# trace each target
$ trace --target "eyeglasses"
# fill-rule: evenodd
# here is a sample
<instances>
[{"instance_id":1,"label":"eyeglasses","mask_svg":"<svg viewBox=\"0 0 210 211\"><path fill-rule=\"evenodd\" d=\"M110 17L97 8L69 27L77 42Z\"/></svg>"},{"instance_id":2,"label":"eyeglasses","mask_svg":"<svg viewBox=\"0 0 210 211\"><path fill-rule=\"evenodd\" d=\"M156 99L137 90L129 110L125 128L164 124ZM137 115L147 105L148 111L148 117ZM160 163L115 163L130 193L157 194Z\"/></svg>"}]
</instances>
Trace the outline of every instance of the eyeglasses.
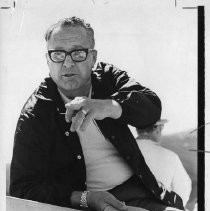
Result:
<instances>
[{"instance_id":1,"label":"eyeglasses","mask_svg":"<svg viewBox=\"0 0 210 211\"><path fill-rule=\"evenodd\" d=\"M68 52L64 50L49 50L48 53L51 60L56 63L60 63L64 61L65 60L67 55L70 55L71 59L75 62L81 62L86 60L87 56L89 51L93 51L95 49L76 49Z\"/></svg>"}]
</instances>

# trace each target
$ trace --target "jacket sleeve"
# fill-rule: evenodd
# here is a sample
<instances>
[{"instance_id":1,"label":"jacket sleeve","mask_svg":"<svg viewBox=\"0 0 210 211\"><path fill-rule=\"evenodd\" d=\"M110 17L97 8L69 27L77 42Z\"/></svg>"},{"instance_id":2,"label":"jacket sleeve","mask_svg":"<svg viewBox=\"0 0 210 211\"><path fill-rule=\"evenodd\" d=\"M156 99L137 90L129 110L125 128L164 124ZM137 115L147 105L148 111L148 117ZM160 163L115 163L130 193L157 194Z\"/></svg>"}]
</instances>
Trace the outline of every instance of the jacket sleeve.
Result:
<instances>
[{"instance_id":1,"label":"jacket sleeve","mask_svg":"<svg viewBox=\"0 0 210 211\"><path fill-rule=\"evenodd\" d=\"M47 203L63 206L70 207L70 197L72 192L72 188L71 184L63 184L61 180L60 183L52 182L53 178L49 177L49 171L51 171L50 165L52 164L51 160L50 148L52 147L50 143L50 138L49 134L48 129L45 124L31 114L29 113L23 113L19 119L16 130L12 161L11 163L10 186L10 195L15 197Z\"/></svg>"},{"instance_id":2,"label":"jacket sleeve","mask_svg":"<svg viewBox=\"0 0 210 211\"><path fill-rule=\"evenodd\" d=\"M112 80L112 84L114 92L111 96L111 98L117 101L121 105L122 109L122 114L120 120L135 127L140 128L144 128L154 123L160 119L161 113L161 101L155 93L149 89L141 85L133 79L129 77L127 73L116 68L112 66L109 69L111 75L110 79Z\"/></svg>"}]
</instances>

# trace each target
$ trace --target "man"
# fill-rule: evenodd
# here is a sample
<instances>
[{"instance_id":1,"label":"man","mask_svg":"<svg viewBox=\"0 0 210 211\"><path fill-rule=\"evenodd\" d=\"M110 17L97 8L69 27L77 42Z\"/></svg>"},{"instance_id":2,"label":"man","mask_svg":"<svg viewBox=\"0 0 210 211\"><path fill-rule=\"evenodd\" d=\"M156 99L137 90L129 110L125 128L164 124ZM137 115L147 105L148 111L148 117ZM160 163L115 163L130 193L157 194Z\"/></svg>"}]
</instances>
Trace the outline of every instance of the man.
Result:
<instances>
[{"instance_id":1,"label":"man","mask_svg":"<svg viewBox=\"0 0 210 211\"><path fill-rule=\"evenodd\" d=\"M135 140L127 125L129 124L139 128L144 128L154 123L160 118L161 110L161 103L156 94L136 82L128 76L126 72L120 70L109 64L101 63L96 64L97 52L94 48L94 32L90 25L75 16L60 21L48 29L45 36L48 51L46 57L50 72L50 77L46 79L32 95L26 103L21 113L17 126L11 168L11 178L10 193L14 196L62 206L78 208L89 208L98 211L104 210L107 206L119 210L125 210L126 206L120 200L124 200L128 205L132 205L132 200L135 194L131 187L138 187L138 191L142 192L142 198L149 197L154 198L155 206L160 206L158 210L162 210L167 206L183 208L181 197L174 193L166 191L164 187L159 185L147 166ZM128 198L120 197L119 190L128 186L125 191L131 190L130 204ZM138 207L144 207L146 203L138 203Z\"/></svg>"},{"instance_id":2,"label":"man","mask_svg":"<svg viewBox=\"0 0 210 211\"><path fill-rule=\"evenodd\" d=\"M149 126L148 128L142 129L137 129L138 136L136 140L141 151L147 164L157 180L163 184L168 190L173 191L177 193L181 196L183 201L183 205L185 206L190 197L191 189L191 181L182 163L177 154L172 151L165 148L160 145L163 126L167 122L166 118L158 121L153 125Z\"/></svg>"}]
</instances>

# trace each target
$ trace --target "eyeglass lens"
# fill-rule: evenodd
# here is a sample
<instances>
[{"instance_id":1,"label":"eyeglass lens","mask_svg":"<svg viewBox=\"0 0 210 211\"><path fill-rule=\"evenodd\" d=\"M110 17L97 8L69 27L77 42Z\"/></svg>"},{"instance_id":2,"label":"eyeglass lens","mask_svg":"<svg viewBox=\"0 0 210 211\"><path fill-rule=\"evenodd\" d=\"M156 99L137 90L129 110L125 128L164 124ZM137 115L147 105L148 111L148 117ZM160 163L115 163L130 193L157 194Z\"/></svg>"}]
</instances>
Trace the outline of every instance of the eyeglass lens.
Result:
<instances>
[{"instance_id":1,"label":"eyeglass lens","mask_svg":"<svg viewBox=\"0 0 210 211\"><path fill-rule=\"evenodd\" d=\"M75 50L71 52L70 53L71 59L76 62L84 61L86 59L87 55L87 51L83 50ZM50 52L50 56L52 60L53 61L57 62L61 62L65 60L66 56L68 53L65 51L59 51L55 50L57 51L52 51Z\"/></svg>"}]
</instances>

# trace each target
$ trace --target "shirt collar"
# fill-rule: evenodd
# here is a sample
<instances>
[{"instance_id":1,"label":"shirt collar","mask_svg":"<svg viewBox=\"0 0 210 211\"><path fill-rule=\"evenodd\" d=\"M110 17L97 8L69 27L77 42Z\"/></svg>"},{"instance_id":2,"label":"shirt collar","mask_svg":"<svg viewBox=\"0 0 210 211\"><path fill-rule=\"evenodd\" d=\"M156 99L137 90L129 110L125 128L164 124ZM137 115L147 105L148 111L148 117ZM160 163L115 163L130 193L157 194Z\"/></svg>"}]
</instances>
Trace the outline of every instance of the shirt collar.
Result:
<instances>
[{"instance_id":1,"label":"shirt collar","mask_svg":"<svg viewBox=\"0 0 210 211\"><path fill-rule=\"evenodd\" d=\"M72 101L70 100L72 99L70 99L62 93L60 89L58 87L58 91L62 99L65 104ZM88 98L91 98L92 89L92 85L90 88L90 90L88 96Z\"/></svg>"},{"instance_id":2,"label":"shirt collar","mask_svg":"<svg viewBox=\"0 0 210 211\"><path fill-rule=\"evenodd\" d=\"M150 138L149 138L138 136L136 139L136 140L141 141L145 141L149 144L156 145L160 145L160 143L155 141Z\"/></svg>"}]
</instances>

